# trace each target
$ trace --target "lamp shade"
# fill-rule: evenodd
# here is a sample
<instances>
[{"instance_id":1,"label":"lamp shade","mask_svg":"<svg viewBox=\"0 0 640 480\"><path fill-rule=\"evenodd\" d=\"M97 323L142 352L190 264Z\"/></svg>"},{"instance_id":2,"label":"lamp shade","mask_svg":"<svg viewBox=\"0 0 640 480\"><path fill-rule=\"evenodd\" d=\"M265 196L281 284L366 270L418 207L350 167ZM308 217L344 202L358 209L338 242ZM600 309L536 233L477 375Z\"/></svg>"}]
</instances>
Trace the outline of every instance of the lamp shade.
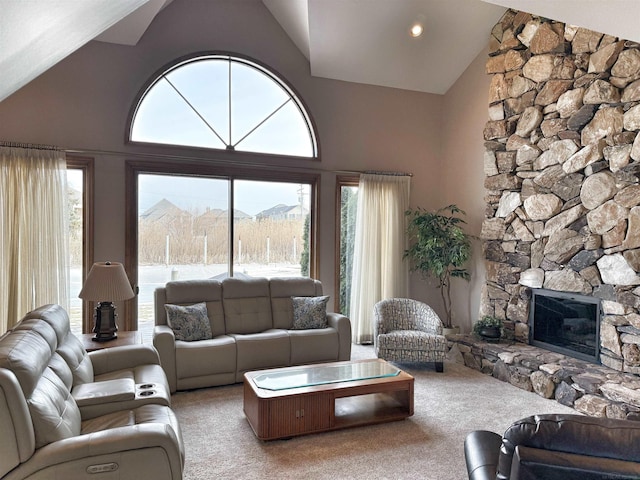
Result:
<instances>
[{"instance_id":1,"label":"lamp shade","mask_svg":"<svg viewBox=\"0 0 640 480\"><path fill-rule=\"evenodd\" d=\"M84 300L97 301L114 301L130 299L135 296L130 284L124 268L122 264L117 262L98 262L94 263L78 296Z\"/></svg>"}]
</instances>

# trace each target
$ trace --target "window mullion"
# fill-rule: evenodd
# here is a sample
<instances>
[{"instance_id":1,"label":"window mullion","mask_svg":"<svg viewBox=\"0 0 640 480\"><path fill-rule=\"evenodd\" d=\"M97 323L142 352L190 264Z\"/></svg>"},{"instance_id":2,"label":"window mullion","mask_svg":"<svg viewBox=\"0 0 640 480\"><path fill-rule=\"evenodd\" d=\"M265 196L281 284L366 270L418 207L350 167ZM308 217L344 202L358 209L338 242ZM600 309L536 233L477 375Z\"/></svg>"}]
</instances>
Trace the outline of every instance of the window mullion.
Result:
<instances>
[{"instance_id":1,"label":"window mullion","mask_svg":"<svg viewBox=\"0 0 640 480\"><path fill-rule=\"evenodd\" d=\"M234 221L234 213L235 209L234 200L234 184L235 180L231 177L229 180L228 196L229 194L228 203L229 207L228 212L228 223L229 227L228 229L229 235L228 246L229 244L228 263L228 271L229 277L233 277L234 254L235 250L234 239L235 226Z\"/></svg>"},{"instance_id":2,"label":"window mullion","mask_svg":"<svg viewBox=\"0 0 640 480\"><path fill-rule=\"evenodd\" d=\"M228 130L229 128L228 137L228 141L226 144L228 149L234 149L232 142L232 73L231 69L232 63L229 58L228 65Z\"/></svg>"}]
</instances>

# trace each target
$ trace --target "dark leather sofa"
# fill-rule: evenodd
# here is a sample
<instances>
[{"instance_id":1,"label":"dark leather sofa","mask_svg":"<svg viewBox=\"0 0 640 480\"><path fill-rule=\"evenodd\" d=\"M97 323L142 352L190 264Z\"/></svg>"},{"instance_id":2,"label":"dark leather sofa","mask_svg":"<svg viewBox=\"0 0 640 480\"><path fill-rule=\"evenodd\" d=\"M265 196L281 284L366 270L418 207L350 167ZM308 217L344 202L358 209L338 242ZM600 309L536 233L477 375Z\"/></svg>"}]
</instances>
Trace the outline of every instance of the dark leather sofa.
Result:
<instances>
[{"instance_id":1,"label":"dark leather sofa","mask_svg":"<svg viewBox=\"0 0 640 480\"><path fill-rule=\"evenodd\" d=\"M535 479L552 480L640 479L640 422L564 414L547 414L528 417L517 421L510 426L502 436L492 432L482 430L471 432L465 440L464 448L469 480L531 480Z\"/></svg>"}]
</instances>

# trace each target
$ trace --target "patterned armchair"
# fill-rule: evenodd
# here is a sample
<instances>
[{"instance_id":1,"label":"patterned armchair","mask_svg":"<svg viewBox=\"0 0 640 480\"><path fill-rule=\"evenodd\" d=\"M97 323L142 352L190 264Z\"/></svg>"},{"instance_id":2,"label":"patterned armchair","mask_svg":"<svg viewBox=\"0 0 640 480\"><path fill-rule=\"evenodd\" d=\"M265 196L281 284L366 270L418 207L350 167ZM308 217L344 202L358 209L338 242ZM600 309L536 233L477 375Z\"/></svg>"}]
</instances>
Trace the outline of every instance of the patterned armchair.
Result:
<instances>
[{"instance_id":1,"label":"patterned armchair","mask_svg":"<svg viewBox=\"0 0 640 480\"><path fill-rule=\"evenodd\" d=\"M441 320L431 307L421 302L415 300L402 298L394 298L380 301L374 307L374 343L376 354L379 358L394 362L434 362L436 371L442 372L447 350L447 341L443 334L443 328Z\"/></svg>"}]
</instances>

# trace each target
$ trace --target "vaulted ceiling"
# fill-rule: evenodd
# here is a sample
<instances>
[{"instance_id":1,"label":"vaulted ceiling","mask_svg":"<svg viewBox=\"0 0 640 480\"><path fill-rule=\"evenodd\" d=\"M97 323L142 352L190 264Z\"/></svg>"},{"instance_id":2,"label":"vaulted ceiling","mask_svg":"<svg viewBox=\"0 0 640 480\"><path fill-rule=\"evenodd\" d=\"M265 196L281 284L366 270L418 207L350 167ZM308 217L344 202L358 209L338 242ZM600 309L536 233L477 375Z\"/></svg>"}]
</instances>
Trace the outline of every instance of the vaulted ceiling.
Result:
<instances>
[{"instance_id":1,"label":"vaulted ceiling","mask_svg":"<svg viewBox=\"0 0 640 480\"><path fill-rule=\"evenodd\" d=\"M365 0L261 0L309 61L312 76L439 94L444 94L485 46L491 29L508 7L640 42L640 31L637 27L637 20L640 16L640 2L635 0ZM173 0L93 0L89 2L74 0L0 0L0 101L91 40L135 45L158 13ZM409 27L417 20L424 25L424 34L416 39L409 35Z\"/></svg>"}]
</instances>

